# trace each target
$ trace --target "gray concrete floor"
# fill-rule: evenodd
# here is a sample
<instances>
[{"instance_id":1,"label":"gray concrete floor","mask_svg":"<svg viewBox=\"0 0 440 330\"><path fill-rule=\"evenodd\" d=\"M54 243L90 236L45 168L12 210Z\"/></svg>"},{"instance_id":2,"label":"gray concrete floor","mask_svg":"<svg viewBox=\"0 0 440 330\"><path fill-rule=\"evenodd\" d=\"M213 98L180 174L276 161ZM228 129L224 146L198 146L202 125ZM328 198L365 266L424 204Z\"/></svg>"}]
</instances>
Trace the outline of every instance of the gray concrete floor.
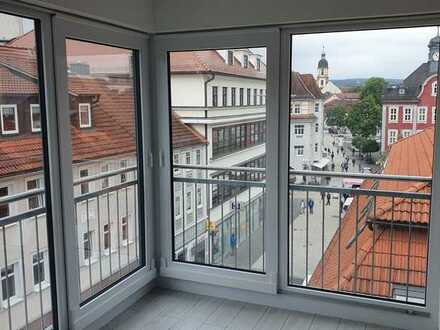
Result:
<instances>
[{"instance_id":1,"label":"gray concrete floor","mask_svg":"<svg viewBox=\"0 0 440 330\"><path fill-rule=\"evenodd\" d=\"M145 296L127 310L110 322L103 330L113 330L152 329L156 330L167 329L200 329L204 330L227 329L261 329L273 330L280 329L303 330L391 330L394 329L362 323L298 312L274 308L266 306L251 304L176 291L157 289Z\"/></svg>"}]
</instances>

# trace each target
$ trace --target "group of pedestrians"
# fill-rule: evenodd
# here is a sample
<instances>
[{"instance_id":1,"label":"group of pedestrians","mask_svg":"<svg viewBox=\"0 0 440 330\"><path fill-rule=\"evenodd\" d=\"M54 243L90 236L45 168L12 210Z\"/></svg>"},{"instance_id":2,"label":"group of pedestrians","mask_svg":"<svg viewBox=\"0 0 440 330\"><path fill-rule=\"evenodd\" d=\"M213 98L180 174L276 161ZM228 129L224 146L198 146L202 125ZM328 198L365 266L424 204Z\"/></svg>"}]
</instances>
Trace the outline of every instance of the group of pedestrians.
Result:
<instances>
[{"instance_id":1,"label":"group of pedestrians","mask_svg":"<svg viewBox=\"0 0 440 330\"><path fill-rule=\"evenodd\" d=\"M300 214L305 214L307 207L309 211L309 214L314 214L314 205L315 203L313 199L311 198L310 197L307 201L307 204L306 201L303 199L301 200L300 205ZM330 206L331 204L331 194L329 193L321 192L321 197L323 201L326 200L326 206Z\"/></svg>"}]
</instances>

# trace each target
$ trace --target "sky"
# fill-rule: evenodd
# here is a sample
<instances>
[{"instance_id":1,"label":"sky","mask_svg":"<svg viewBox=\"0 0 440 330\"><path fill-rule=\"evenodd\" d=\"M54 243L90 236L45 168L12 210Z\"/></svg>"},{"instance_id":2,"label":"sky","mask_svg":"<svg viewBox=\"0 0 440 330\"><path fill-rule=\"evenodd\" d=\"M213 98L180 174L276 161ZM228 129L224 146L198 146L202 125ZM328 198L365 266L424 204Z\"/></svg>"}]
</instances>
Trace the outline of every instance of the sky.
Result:
<instances>
[{"instance_id":1,"label":"sky","mask_svg":"<svg viewBox=\"0 0 440 330\"><path fill-rule=\"evenodd\" d=\"M437 27L423 27L421 28L409 28L363 31L310 34L292 36L292 62L293 70L303 73L311 73L316 75L318 62L321 57L322 48L325 47L326 57L328 61L330 79L367 78L374 76L392 79L403 79L413 71L422 63L428 60L428 44L430 39L437 35Z\"/></svg>"}]
</instances>

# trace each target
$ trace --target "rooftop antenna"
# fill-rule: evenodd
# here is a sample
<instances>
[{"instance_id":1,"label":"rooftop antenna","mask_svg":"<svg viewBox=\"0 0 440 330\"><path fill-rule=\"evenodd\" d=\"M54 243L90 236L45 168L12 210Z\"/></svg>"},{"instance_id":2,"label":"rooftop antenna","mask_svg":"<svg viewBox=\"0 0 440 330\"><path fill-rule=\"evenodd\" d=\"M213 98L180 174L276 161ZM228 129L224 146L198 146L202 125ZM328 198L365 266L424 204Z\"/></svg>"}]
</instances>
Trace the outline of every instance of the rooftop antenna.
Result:
<instances>
[{"instance_id":1,"label":"rooftop antenna","mask_svg":"<svg viewBox=\"0 0 440 330\"><path fill-rule=\"evenodd\" d=\"M322 49L322 57L326 56L325 55L325 48L323 44Z\"/></svg>"}]
</instances>

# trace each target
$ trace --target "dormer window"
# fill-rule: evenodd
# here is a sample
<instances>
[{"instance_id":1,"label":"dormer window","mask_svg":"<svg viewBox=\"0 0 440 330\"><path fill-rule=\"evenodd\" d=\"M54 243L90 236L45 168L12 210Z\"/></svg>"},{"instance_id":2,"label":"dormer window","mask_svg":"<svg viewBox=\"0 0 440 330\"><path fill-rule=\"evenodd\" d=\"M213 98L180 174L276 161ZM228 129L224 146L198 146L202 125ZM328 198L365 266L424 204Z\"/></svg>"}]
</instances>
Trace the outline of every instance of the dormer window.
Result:
<instances>
[{"instance_id":1,"label":"dormer window","mask_svg":"<svg viewBox=\"0 0 440 330\"><path fill-rule=\"evenodd\" d=\"M398 90L399 94L400 95L404 95L405 93L405 89L403 88L399 88L399 92Z\"/></svg>"},{"instance_id":2,"label":"dormer window","mask_svg":"<svg viewBox=\"0 0 440 330\"><path fill-rule=\"evenodd\" d=\"M257 71L261 71L261 59L259 58L257 58Z\"/></svg>"},{"instance_id":3,"label":"dormer window","mask_svg":"<svg viewBox=\"0 0 440 330\"><path fill-rule=\"evenodd\" d=\"M248 68L249 64L249 59L248 55L244 55L243 58L243 66L244 68Z\"/></svg>"},{"instance_id":4,"label":"dormer window","mask_svg":"<svg viewBox=\"0 0 440 330\"><path fill-rule=\"evenodd\" d=\"M2 134L6 135L9 134L15 134L19 133L18 126L17 105L11 105L0 105L1 120L1 124Z\"/></svg>"},{"instance_id":5,"label":"dormer window","mask_svg":"<svg viewBox=\"0 0 440 330\"><path fill-rule=\"evenodd\" d=\"M30 107L31 127L32 132L40 132L41 130L41 119L40 108L39 104L31 104Z\"/></svg>"},{"instance_id":6,"label":"dormer window","mask_svg":"<svg viewBox=\"0 0 440 330\"><path fill-rule=\"evenodd\" d=\"M231 51L228 51L228 63L229 65L233 65L234 61L234 58L233 51L229 50Z\"/></svg>"},{"instance_id":7,"label":"dormer window","mask_svg":"<svg viewBox=\"0 0 440 330\"><path fill-rule=\"evenodd\" d=\"M80 103L79 106L79 122L80 128L88 128L92 126L91 121L91 112L90 103Z\"/></svg>"}]
</instances>

